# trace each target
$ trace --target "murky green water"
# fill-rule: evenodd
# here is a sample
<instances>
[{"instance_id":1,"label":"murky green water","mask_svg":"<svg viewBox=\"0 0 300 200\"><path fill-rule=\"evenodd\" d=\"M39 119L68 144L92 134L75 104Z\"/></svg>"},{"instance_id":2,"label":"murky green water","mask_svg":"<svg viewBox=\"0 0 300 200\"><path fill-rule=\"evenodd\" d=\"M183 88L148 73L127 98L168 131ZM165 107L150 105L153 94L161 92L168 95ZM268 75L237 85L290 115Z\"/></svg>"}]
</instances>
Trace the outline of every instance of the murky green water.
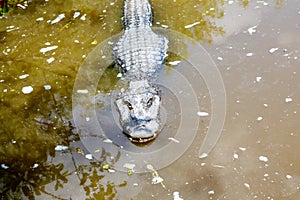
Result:
<instances>
[{"instance_id":1,"label":"murky green water","mask_svg":"<svg viewBox=\"0 0 300 200\"><path fill-rule=\"evenodd\" d=\"M129 175L122 172L110 172L105 168L106 160L101 161L89 160L83 154L88 154L73 126L71 100L74 81L80 65L95 46L105 39L121 31L122 1L55 1L33 1L27 10L15 10L5 18L0 19L0 95L1 99L0 136L0 190L2 199L174 199L173 193L178 191L182 199L300 199L300 162L297 155L300 150L299 143L300 84L299 67L299 31L300 4L297 0L283 1L207 1L151 1L154 13L154 24L179 31L202 42L216 63L224 79L228 103L227 116L223 133L217 145L208 158L198 159L199 147L207 130L209 119L204 117L193 144L183 156L171 165L158 171L164 182L165 188L159 184L153 186L151 173ZM206 99L200 109L207 110L210 105ZM111 88L111 82L102 82L107 91ZM61 14L65 14L64 18L56 23L56 19ZM57 149L58 145L69 148L62 151ZM110 158L109 152L104 152L103 158ZM203 96L207 95L207 91L203 91Z\"/></svg>"}]
</instances>

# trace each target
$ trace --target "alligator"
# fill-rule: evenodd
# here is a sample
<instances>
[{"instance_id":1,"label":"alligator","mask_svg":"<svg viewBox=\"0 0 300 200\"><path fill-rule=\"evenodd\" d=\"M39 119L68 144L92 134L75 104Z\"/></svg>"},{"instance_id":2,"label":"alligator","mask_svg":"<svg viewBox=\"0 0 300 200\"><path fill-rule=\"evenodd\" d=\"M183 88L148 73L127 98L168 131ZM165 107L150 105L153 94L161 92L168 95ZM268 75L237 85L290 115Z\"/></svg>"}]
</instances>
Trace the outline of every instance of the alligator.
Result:
<instances>
[{"instance_id":1,"label":"alligator","mask_svg":"<svg viewBox=\"0 0 300 200\"><path fill-rule=\"evenodd\" d=\"M125 0L124 7L124 15L122 19L124 26L124 33L117 42L113 49L114 58L129 84L128 88L120 92L119 96L116 101L116 105L120 115L120 123L124 132L132 142L143 143L153 140L158 134L161 128L160 120L159 116L161 100L158 87L153 84L157 78L157 75L167 55L168 41L164 36L154 33L151 28L152 24L152 14L151 7L148 0Z\"/></svg>"}]
</instances>

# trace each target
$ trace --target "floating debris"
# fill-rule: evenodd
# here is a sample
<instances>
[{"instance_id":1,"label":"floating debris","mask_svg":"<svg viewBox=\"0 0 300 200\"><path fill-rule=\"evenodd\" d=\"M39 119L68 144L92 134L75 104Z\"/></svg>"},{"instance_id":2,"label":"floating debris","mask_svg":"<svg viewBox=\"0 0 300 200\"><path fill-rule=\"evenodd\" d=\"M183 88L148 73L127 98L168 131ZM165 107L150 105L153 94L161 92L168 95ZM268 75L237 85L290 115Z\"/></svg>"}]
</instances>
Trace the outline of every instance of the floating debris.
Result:
<instances>
[{"instance_id":1,"label":"floating debris","mask_svg":"<svg viewBox=\"0 0 300 200\"><path fill-rule=\"evenodd\" d=\"M24 79L28 77L29 75L30 74L25 74L20 76L19 75L19 79Z\"/></svg>"},{"instance_id":2,"label":"floating debris","mask_svg":"<svg viewBox=\"0 0 300 200\"><path fill-rule=\"evenodd\" d=\"M51 63L56 59L53 57L50 58L45 61L48 61L46 62L50 64Z\"/></svg>"},{"instance_id":3,"label":"floating debris","mask_svg":"<svg viewBox=\"0 0 300 200\"><path fill-rule=\"evenodd\" d=\"M163 182L164 181L163 178L162 178L158 176L159 177L153 177L152 180L152 184L158 184Z\"/></svg>"},{"instance_id":4,"label":"floating debris","mask_svg":"<svg viewBox=\"0 0 300 200\"><path fill-rule=\"evenodd\" d=\"M260 116L258 118L257 116L257 121L260 121L264 118Z\"/></svg>"},{"instance_id":5,"label":"floating debris","mask_svg":"<svg viewBox=\"0 0 300 200\"><path fill-rule=\"evenodd\" d=\"M43 21L45 19L42 17L40 17L35 20L37 21Z\"/></svg>"},{"instance_id":6,"label":"floating debris","mask_svg":"<svg viewBox=\"0 0 300 200\"><path fill-rule=\"evenodd\" d=\"M31 167L34 169L38 167L40 165L36 163Z\"/></svg>"},{"instance_id":7,"label":"floating debris","mask_svg":"<svg viewBox=\"0 0 300 200\"><path fill-rule=\"evenodd\" d=\"M263 77L258 76L257 78L256 76L256 82L260 82L262 78Z\"/></svg>"},{"instance_id":8,"label":"floating debris","mask_svg":"<svg viewBox=\"0 0 300 200\"><path fill-rule=\"evenodd\" d=\"M65 18L65 14L63 13L64 14L59 14L55 19L50 22L50 24L54 24L59 22L60 21Z\"/></svg>"},{"instance_id":9,"label":"floating debris","mask_svg":"<svg viewBox=\"0 0 300 200\"><path fill-rule=\"evenodd\" d=\"M123 76L122 73L118 73L117 76L119 78L121 78Z\"/></svg>"},{"instance_id":10,"label":"floating debris","mask_svg":"<svg viewBox=\"0 0 300 200\"><path fill-rule=\"evenodd\" d=\"M151 164L147 164L147 169L149 169L152 173L153 178L152 179L152 184L156 184L160 183L165 190L166 188L166 187L163 182L164 181L162 177L160 177L158 173L153 167Z\"/></svg>"},{"instance_id":11,"label":"floating debris","mask_svg":"<svg viewBox=\"0 0 300 200\"><path fill-rule=\"evenodd\" d=\"M178 64L182 61L178 60L176 61L170 61L169 64L173 66L179 65Z\"/></svg>"},{"instance_id":12,"label":"floating debris","mask_svg":"<svg viewBox=\"0 0 300 200\"><path fill-rule=\"evenodd\" d=\"M84 90L77 90L77 93L82 94L87 94L89 91L86 89L82 89Z\"/></svg>"},{"instance_id":13,"label":"floating debris","mask_svg":"<svg viewBox=\"0 0 300 200\"><path fill-rule=\"evenodd\" d=\"M290 97L286 97L285 100L286 103L292 102L294 100Z\"/></svg>"},{"instance_id":14,"label":"floating debris","mask_svg":"<svg viewBox=\"0 0 300 200\"><path fill-rule=\"evenodd\" d=\"M207 194L211 195L215 194L214 190L211 190L207 192L209 193Z\"/></svg>"},{"instance_id":15,"label":"floating debris","mask_svg":"<svg viewBox=\"0 0 300 200\"><path fill-rule=\"evenodd\" d=\"M246 56L249 57L253 56L255 54L251 52L249 53L247 53Z\"/></svg>"},{"instance_id":16,"label":"floating debris","mask_svg":"<svg viewBox=\"0 0 300 200\"><path fill-rule=\"evenodd\" d=\"M113 143L113 141L108 138L107 138L102 141L105 143Z\"/></svg>"},{"instance_id":17,"label":"floating debris","mask_svg":"<svg viewBox=\"0 0 300 200\"><path fill-rule=\"evenodd\" d=\"M271 53L273 53L279 49L277 48L272 48L268 51Z\"/></svg>"},{"instance_id":18,"label":"floating debris","mask_svg":"<svg viewBox=\"0 0 300 200\"><path fill-rule=\"evenodd\" d=\"M85 21L86 19L86 14L83 14L80 18L80 20Z\"/></svg>"},{"instance_id":19,"label":"floating debris","mask_svg":"<svg viewBox=\"0 0 300 200\"><path fill-rule=\"evenodd\" d=\"M217 57L218 60L222 61L224 59L221 57Z\"/></svg>"},{"instance_id":20,"label":"floating debris","mask_svg":"<svg viewBox=\"0 0 300 200\"><path fill-rule=\"evenodd\" d=\"M77 149L76 147L76 152L79 154L84 155L84 153L82 149L78 147Z\"/></svg>"},{"instance_id":21,"label":"floating debris","mask_svg":"<svg viewBox=\"0 0 300 200\"><path fill-rule=\"evenodd\" d=\"M240 156L236 153L234 153L233 156L234 159L238 159L239 157Z\"/></svg>"},{"instance_id":22,"label":"floating debris","mask_svg":"<svg viewBox=\"0 0 300 200\"><path fill-rule=\"evenodd\" d=\"M168 139L176 143L180 143L179 140L176 139L172 137L169 137Z\"/></svg>"},{"instance_id":23,"label":"floating debris","mask_svg":"<svg viewBox=\"0 0 300 200\"><path fill-rule=\"evenodd\" d=\"M182 200L184 199L179 196L179 192L175 191L174 193L173 191L173 200Z\"/></svg>"},{"instance_id":24,"label":"floating debris","mask_svg":"<svg viewBox=\"0 0 300 200\"><path fill-rule=\"evenodd\" d=\"M291 179L293 177L291 175L287 174L286 177L287 179Z\"/></svg>"},{"instance_id":25,"label":"floating debris","mask_svg":"<svg viewBox=\"0 0 300 200\"><path fill-rule=\"evenodd\" d=\"M55 147L55 150L58 151L64 151L68 149L68 146L59 145Z\"/></svg>"},{"instance_id":26,"label":"floating debris","mask_svg":"<svg viewBox=\"0 0 300 200\"><path fill-rule=\"evenodd\" d=\"M6 170L7 169L10 167L5 164L1 164L1 168Z\"/></svg>"},{"instance_id":27,"label":"floating debris","mask_svg":"<svg viewBox=\"0 0 300 200\"><path fill-rule=\"evenodd\" d=\"M268 162L268 158L265 156L259 156L259 160L264 162Z\"/></svg>"},{"instance_id":28,"label":"floating debris","mask_svg":"<svg viewBox=\"0 0 300 200\"><path fill-rule=\"evenodd\" d=\"M79 11L75 11L77 12L74 12L73 18L75 19L80 16L80 12Z\"/></svg>"},{"instance_id":29,"label":"floating debris","mask_svg":"<svg viewBox=\"0 0 300 200\"><path fill-rule=\"evenodd\" d=\"M208 116L210 115L206 112L199 111L198 113L197 111L197 115L201 117Z\"/></svg>"},{"instance_id":30,"label":"floating debris","mask_svg":"<svg viewBox=\"0 0 300 200\"><path fill-rule=\"evenodd\" d=\"M242 151L246 151L246 148L244 147L240 147L238 148Z\"/></svg>"},{"instance_id":31,"label":"floating debris","mask_svg":"<svg viewBox=\"0 0 300 200\"><path fill-rule=\"evenodd\" d=\"M244 183L244 186L249 189L250 189L250 185L248 183Z\"/></svg>"},{"instance_id":32,"label":"floating debris","mask_svg":"<svg viewBox=\"0 0 300 200\"><path fill-rule=\"evenodd\" d=\"M253 27L248 28L248 30L247 30L249 34L250 35L251 35L256 32L256 30L257 26L253 26Z\"/></svg>"},{"instance_id":33,"label":"floating debris","mask_svg":"<svg viewBox=\"0 0 300 200\"><path fill-rule=\"evenodd\" d=\"M90 160L94 159L93 158L92 154L86 154L85 157L86 158Z\"/></svg>"},{"instance_id":34,"label":"floating debris","mask_svg":"<svg viewBox=\"0 0 300 200\"><path fill-rule=\"evenodd\" d=\"M51 89L51 85L44 85L44 89L46 90L50 90Z\"/></svg>"},{"instance_id":35,"label":"floating debris","mask_svg":"<svg viewBox=\"0 0 300 200\"><path fill-rule=\"evenodd\" d=\"M40 49L40 52L44 54L45 53L49 51L51 51L58 48L58 46L54 45L56 46L51 46L43 48Z\"/></svg>"},{"instance_id":36,"label":"floating debris","mask_svg":"<svg viewBox=\"0 0 300 200\"><path fill-rule=\"evenodd\" d=\"M200 22L196 22L185 26L186 29L191 28L194 26L198 25L199 23L200 25Z\"/></svg>"},{"instance_id":37,"label":"floating debris","mask_svg":"<svg viewBox=\"0 0 300 200\"><path fill-rule=\"evenodd\" d=\"M22 93L25 94L29 94L33 91L33 87L31 86L26 86L22 88Z\"/></svg>"}]
</instances>

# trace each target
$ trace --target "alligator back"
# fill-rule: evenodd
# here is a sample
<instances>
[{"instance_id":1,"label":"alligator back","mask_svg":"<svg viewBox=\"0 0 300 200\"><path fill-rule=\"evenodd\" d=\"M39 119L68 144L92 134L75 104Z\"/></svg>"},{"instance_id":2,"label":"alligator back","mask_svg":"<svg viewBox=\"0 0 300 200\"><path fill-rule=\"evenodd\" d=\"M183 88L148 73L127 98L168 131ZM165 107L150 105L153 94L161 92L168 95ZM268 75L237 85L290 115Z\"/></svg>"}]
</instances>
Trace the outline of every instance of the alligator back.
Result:
<instances>
[{"instance_id":1,"label":"alligator back","mask_svg":"<svg viewBox=\"0 0 300 200\"><path fill-rule=\"evenodd\" d=\"M156 34L151 30L152 20L152 14L150 5L147 0L126 0L124 8L124 15L123 20L125 28L125 32L121 37L114 48L114 54L115 58L119 65L125 72L125 78L130 81L141 80L148 80L153 79L153 77L161 67L164 60L167 55L167 47L168 40L164 36Z\"/></svg>"}]
</instances>

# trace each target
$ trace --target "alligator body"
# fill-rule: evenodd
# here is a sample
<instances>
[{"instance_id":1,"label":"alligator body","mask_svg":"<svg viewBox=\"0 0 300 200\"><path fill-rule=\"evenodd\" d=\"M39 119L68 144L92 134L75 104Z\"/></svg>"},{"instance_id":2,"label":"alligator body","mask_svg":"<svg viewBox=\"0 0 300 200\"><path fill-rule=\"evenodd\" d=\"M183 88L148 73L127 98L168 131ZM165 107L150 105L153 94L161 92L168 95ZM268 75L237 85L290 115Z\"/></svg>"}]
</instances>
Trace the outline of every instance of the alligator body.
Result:
<instances>
[{"instance_id":1,"label":"alligator body","mask_svg":"<svg viewBox=\"0 0 300 200\"><path fill-rule=\"evenodd\" d=\"M152 22L152 16L151 7L148 0L125 0L123 21L125 29L124 33L116 44L113 50L115 59L122 70L123 70L125 79L129 82L129 87L121 93L119 99L117 99L116 103L120 116L120 120L124 133L128 135L130 140L134 142L146 142L155 138L159 132L160 126L159 114L160 106L160 97L158 93L158 89L150 82L154 82L167 54L168 40L164 37L155 33L151 30Z\"/></svg>"}]
</instances>

